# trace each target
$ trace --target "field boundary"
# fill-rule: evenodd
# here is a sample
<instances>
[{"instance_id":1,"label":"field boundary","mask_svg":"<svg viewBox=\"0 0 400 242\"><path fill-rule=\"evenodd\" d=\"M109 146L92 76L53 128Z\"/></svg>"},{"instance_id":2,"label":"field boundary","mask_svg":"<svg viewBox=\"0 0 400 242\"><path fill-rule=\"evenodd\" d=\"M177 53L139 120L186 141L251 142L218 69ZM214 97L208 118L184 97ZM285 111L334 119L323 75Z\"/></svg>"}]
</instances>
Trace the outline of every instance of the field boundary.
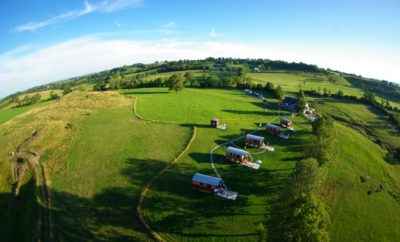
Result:
<instances>
[{"instance_id":1,"label":"field boundary","mask_svg":"<svg viewBox=\"0 0 400 242\"><path fill-rule=\"evenodd\" d=\"M161 236L160 234L153 230L144 218L143 214L143 210L142 206L147 193L149 192L151 187L156 180L161 176L170 168L178 162L178 161L189 149L197 136L197 129L194 125L192 128L192 135L190 139L186 145L183 151L180 152L178 156L177 156L170 162L156 175L150 180L147 183L144 187L140 195L139 202L136 209L137 213L137 215L141 223L146 229L151 236L157 241L165 241Z\"/></svg>"}]
</instances>

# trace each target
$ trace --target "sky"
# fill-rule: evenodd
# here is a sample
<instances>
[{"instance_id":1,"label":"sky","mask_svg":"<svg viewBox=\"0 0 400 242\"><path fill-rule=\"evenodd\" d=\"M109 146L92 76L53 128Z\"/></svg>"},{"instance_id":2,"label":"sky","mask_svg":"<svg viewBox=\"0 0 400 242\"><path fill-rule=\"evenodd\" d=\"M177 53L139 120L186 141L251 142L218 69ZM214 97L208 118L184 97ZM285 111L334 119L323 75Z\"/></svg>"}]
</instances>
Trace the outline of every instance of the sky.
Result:
<instances>
[{"instance_id":1,"label":"sky","mask_svg":"<svg viewBox=\"0 0 400 242\"><path fill-rule=\"evenodd\" d=\"M400 83L400 0L345 0L328 1L312 0L205 0L199 1L179 0L3 0L0 9L0 97L38 85L128 64L181 59L197 59L211 57L267 58L267 59L303 62L337 70Z\"/></svg>"}]
</instances>

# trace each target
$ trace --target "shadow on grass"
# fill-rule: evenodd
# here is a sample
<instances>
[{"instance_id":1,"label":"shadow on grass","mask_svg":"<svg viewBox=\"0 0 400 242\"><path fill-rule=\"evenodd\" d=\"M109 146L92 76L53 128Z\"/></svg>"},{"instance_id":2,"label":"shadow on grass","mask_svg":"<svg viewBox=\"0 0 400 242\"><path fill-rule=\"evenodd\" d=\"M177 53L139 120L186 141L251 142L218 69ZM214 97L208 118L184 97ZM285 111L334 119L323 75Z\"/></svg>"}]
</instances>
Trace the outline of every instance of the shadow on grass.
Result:
<instances>
[{"instance_id":1,"label":"shadow on grass","mask_svg":"<svg viewBox=\"0 0 400 242\"><path fill-rule=\"evenodd\" d=\"M136 208L143 185L149 180L160 170L165 167L166 163L162 161L152 160L144 160L129 158L127 162L126 168L121 171L121 175L128 178L127 184L123 186L110 186L96 193L92 196L84 196L54 189L50 191L52 198L52 207L50 211L35 199L41 188L37 187L33 179L21 187L20 194L16 199L9 193L0 194L0 215L8 221L0 229L1 241L30 241L42 231L48 228L48 223L38 220L38 214L51 213L54 237L51 241L129 241L150 241L147 232L142 226L137 217ZM40 239L45 242L50 241L47 237Z\"/></svg>"}]
</instances>

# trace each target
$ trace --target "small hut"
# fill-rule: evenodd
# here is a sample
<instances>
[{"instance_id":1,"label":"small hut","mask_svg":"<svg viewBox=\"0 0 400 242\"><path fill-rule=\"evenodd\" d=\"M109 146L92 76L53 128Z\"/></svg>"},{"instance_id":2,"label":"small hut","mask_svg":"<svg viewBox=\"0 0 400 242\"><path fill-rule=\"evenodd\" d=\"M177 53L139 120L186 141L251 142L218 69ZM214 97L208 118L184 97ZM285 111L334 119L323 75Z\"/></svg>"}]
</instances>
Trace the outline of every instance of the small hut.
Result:
<instances>
[{"instance_id":1,"label":"small hut","mask_svg":"<svg viewBox=\"0 0 400 242\"><path fill-rule=\"evenodd\" d=\"M251 157L249 153L247 151L240 149L232 147L228 147L226 150L225 156L226 160L230 161L231 162L242 163L249 162L251 161Z\"/></svg>"},{"instance_id":2,"label":"small hut","mask_svg":"<svg viewBox=\"0 0 400 242\"><path fill-rule=\"evenodd\" d=\"M215 118L213 118L210 122L211 127L214 128L218 128L219 124L219 119Z\"/></svg>"},{"instance_id":3,"label":"small hut","mask_svg":"<svg viewBox=\"0 0 400 242\"><path fill-rule=\"evenodd\" d=\"M280 107L283 109L287 110L291 112L296 112L298 108L298 100L297 98L286 96L282 102L281 101Z\"/></svg>"},{"instance_id":4,"label":"small hut","mask_svg":"<svg viewBox=\"0 0 400 242\"><path fill-rule=\"evenodd\" d=\"M266 131L271 134L275 135L279 135L281 131L281 127L277 125L273 124L268 124L266 127Z\"/></svg>"},{"instance_id":5,"label":"small hut","mask_svg":"<svg viewBox=\"0 0 400 242\"><path fill-rule=\"evenodd\" d=\"M283 117L282 119L281 117L280 123L281 127L286 128L292 128L293 126L293 122L287 117Z\"/></svg>"},{"instance_id":6,"label":"small hut","mask_svg":"<svg viewBox=\"0 0 400 242\"><path fill-rule=\"evenodd\" d=\"M223 189L225 188L224 181L220 178L206 175L199 173L195 173L192 178L192 188L195 189L206 192L213 192L217 189Z\"/></svg>"},{"instance_id":7,"label":"small hut","mask_svg":"<svg viewBox=\"0 0 400 242\"><path fill-rule=\"evenodd\" d=\"M254 135L250 134L247 134L245 140L246 146L253 147L261 147L265 145L264 142L264 137Z\"/></svg>"}]
</instances>

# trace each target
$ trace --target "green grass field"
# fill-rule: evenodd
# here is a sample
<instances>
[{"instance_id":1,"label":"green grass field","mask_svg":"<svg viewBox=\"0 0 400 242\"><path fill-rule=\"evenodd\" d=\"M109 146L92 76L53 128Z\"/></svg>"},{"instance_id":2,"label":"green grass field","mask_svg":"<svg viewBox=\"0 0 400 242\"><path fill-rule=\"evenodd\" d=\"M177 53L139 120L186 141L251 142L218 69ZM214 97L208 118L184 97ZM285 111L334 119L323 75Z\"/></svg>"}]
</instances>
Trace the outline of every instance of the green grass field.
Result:
<instances>
[{"instance_id":1,"label":"green grass field","mask_svg":"<svg viewBox=\"0 0 400 242\"><path fill-rule=\"evenodd\" d=\"M332 224L330 228L330 236L332 241L397 241L400 236L400 216L400 201L398 195L400 192L400 171L398 166L389 164L384 160L385 152L380 147L358 132L352 129L337 123L335 127L337 131L338 142L336 162L329 163L326 167L327 176L322 193L323 197L330 207ZM369 195L367 191L375 191L382 183L384 190L380 192L374 192ZM361 176L368 177L366 182L361 182Z\"/></svg>"},{"instance_id":2,"label":"green grass field","mask_svg":"<svg viewBox=\"0 0 400 242\"><path fill-rule=\"evenodd\" d=\"M23 113L24 113L34 108L44 106L48 104L49 103L45 101L36 104L22 107L9 107L9 106L2 109L0 109L0 124L4 123Z\"/></svg>"},{"instance_id":3,"label":"green grass field","mask_svg":"<svg viewBox=\"0 0 400 242\"><path fill-rule=\"evenodd\" d=\"M189 150L177 163L155 181L144 201L144 217L151 227L167 241L259 241L260 235L257 229L261 223L265 226L269 241L276 241L276 225L273 220L280 211L276 210L280 195L296 162L303 157L304 146L311 140L311 125L301 116L293 116L296 132L289 140L272 137L261 130L257 131L258 123L279 122L279 117L289 114L278 109L276 100L268 99L267 104L238 90L206 89L195 89L187 88L178 93L170 92L165 88L122 90L122 94L115 92L96 93L78 90L64 97L58 102L46 102L20 109L0 109L0 170L10 171L8 153L35 130L39 130L39 136L29 148L39 152L42 156L41 162L48 168L53 203L51 210L54 228L58 241L147 241L151 239L138 221L135 210L142 187L181 152L190 138L192 125L197 127L197 135ZM329 232L332 241L397 241L400 236L400 171L398 164L390 163L387 158L387 151L372 140L378 138L393 145L400 144L400 137L380 112L363 104L331 99L315 99L319 110L334 116L337 141L335 161L330 162L322 168L326 177L321 188L320 195L328 206L332 221ZM254 159L263 161L260 170L255 170L223 162L224 147L217 149L213 156L216 168L230 189L240 194L236 201L223 200L211 194L198 192L191 188L191 177L195 172L216 175L210 163L210 152L215 146L223 144L249 132L257 132L275 147L275 152L260 153L257 149L249 149ZM28 241L30 238L26 231L35 231L38 204L33 197L36 185L28 178L21 190L21 203L18 211L10 209L11 189L9 172L1 172L0 177L0 216L7 218L8 223L0 227L2 238L18 234L12 241ZM273 73L253 74L261 80L288 85L284 89L289 92L296 91L303 74ZM229 126L227 130L211 129L208 124L213 116ZM136 97L136 112L147 119L165 122L150 122L137 119L132 112L134 99L130 97ZM305 85L313 90L316 82L308 80ZM242 148L243 144L240 140L231 144ZM348 84L341 82L342 86L354 91Z\"/></svg>"},{"instance_id":4,"label":"green grass field","mask_svg":"<svg viewBox=\"0 0 400 242\"><path fill-rule=\"evenodd\" d=\"M254 159L261 159L263 163L261 170L251 170L247 168L222 162L224 149L218 149L214 155L216 162L217 169L231 189L239 192L240 196L238 200L233 202L220 199L208 194L192 190L191 185L191 177L196 171L215 176L209 161L209 152L216 145L237 137L245 133L256 129L256 122L279 121L278 116L285 113L263 108L262 102L239 91L187 89L178 94L165 92L164 89L142 89L127 93L138 97L138 112L146 118L170 121L185 125L195 125L199 126L197 137L187 155L172 169L157 180L149 196L145 201L145 215L152 227L168 240L175 241L258 241L259 235L255 228L261 223L269 223L270 213L275 212L271 209L277 201L278 196L288 177L296 160L300 159L302 155L301 148L309 134L310 125L300 117L295 119L297 134L290 140L284 140L266 135L264 131L259 132L260 135L265 135L268 141L274 144L276 151L272 153L266 153L254 155ZM224 131L208 128L209 120L215 116L228 125L228 130ZM256 149L250 152L257 153ZM236 145L242 145L240 141Z\"/></svg>"},{"instance_id":5,"label":"green grass field","mask_svg":"<svg viewBox=\"0 0 400 242\"><path fill-rule=\"evenodd\" d=\"M53 186L55 197L56 223L59 228L56 232L66 241L90 241L91 239L111 241L145 241L147 236L136 219L135 210L139 195L144 184L160 170L179 152L190 137L190 132L188 128L174 125L156 124L150 124L139 121L133 119L130 107L103 109L97 111L79 125L79 131L74 138L64 164L58 165L53 176Z\"/></svg>"},{"instance_id":6,"label":"green grass field","mask_svg":"<svg viewBox=\"0 0 400 242\"><path fill-rule=\"evenodd\" d=\"M274 72L269 73L249 73L248 76L259 82L263 83L270 82L276 85L280 85L284 91L291 92L297 92L301 88L304 90L318 90L322 92L324 88L328 90L332 93L336 93L338 90L342 90L346 95L362 96L362 92L360 89L352 87L346 80L342 80L337 83L333 83L328 81L324 76L318 74L296 73Z\"/></svg>"}]
</instances>

